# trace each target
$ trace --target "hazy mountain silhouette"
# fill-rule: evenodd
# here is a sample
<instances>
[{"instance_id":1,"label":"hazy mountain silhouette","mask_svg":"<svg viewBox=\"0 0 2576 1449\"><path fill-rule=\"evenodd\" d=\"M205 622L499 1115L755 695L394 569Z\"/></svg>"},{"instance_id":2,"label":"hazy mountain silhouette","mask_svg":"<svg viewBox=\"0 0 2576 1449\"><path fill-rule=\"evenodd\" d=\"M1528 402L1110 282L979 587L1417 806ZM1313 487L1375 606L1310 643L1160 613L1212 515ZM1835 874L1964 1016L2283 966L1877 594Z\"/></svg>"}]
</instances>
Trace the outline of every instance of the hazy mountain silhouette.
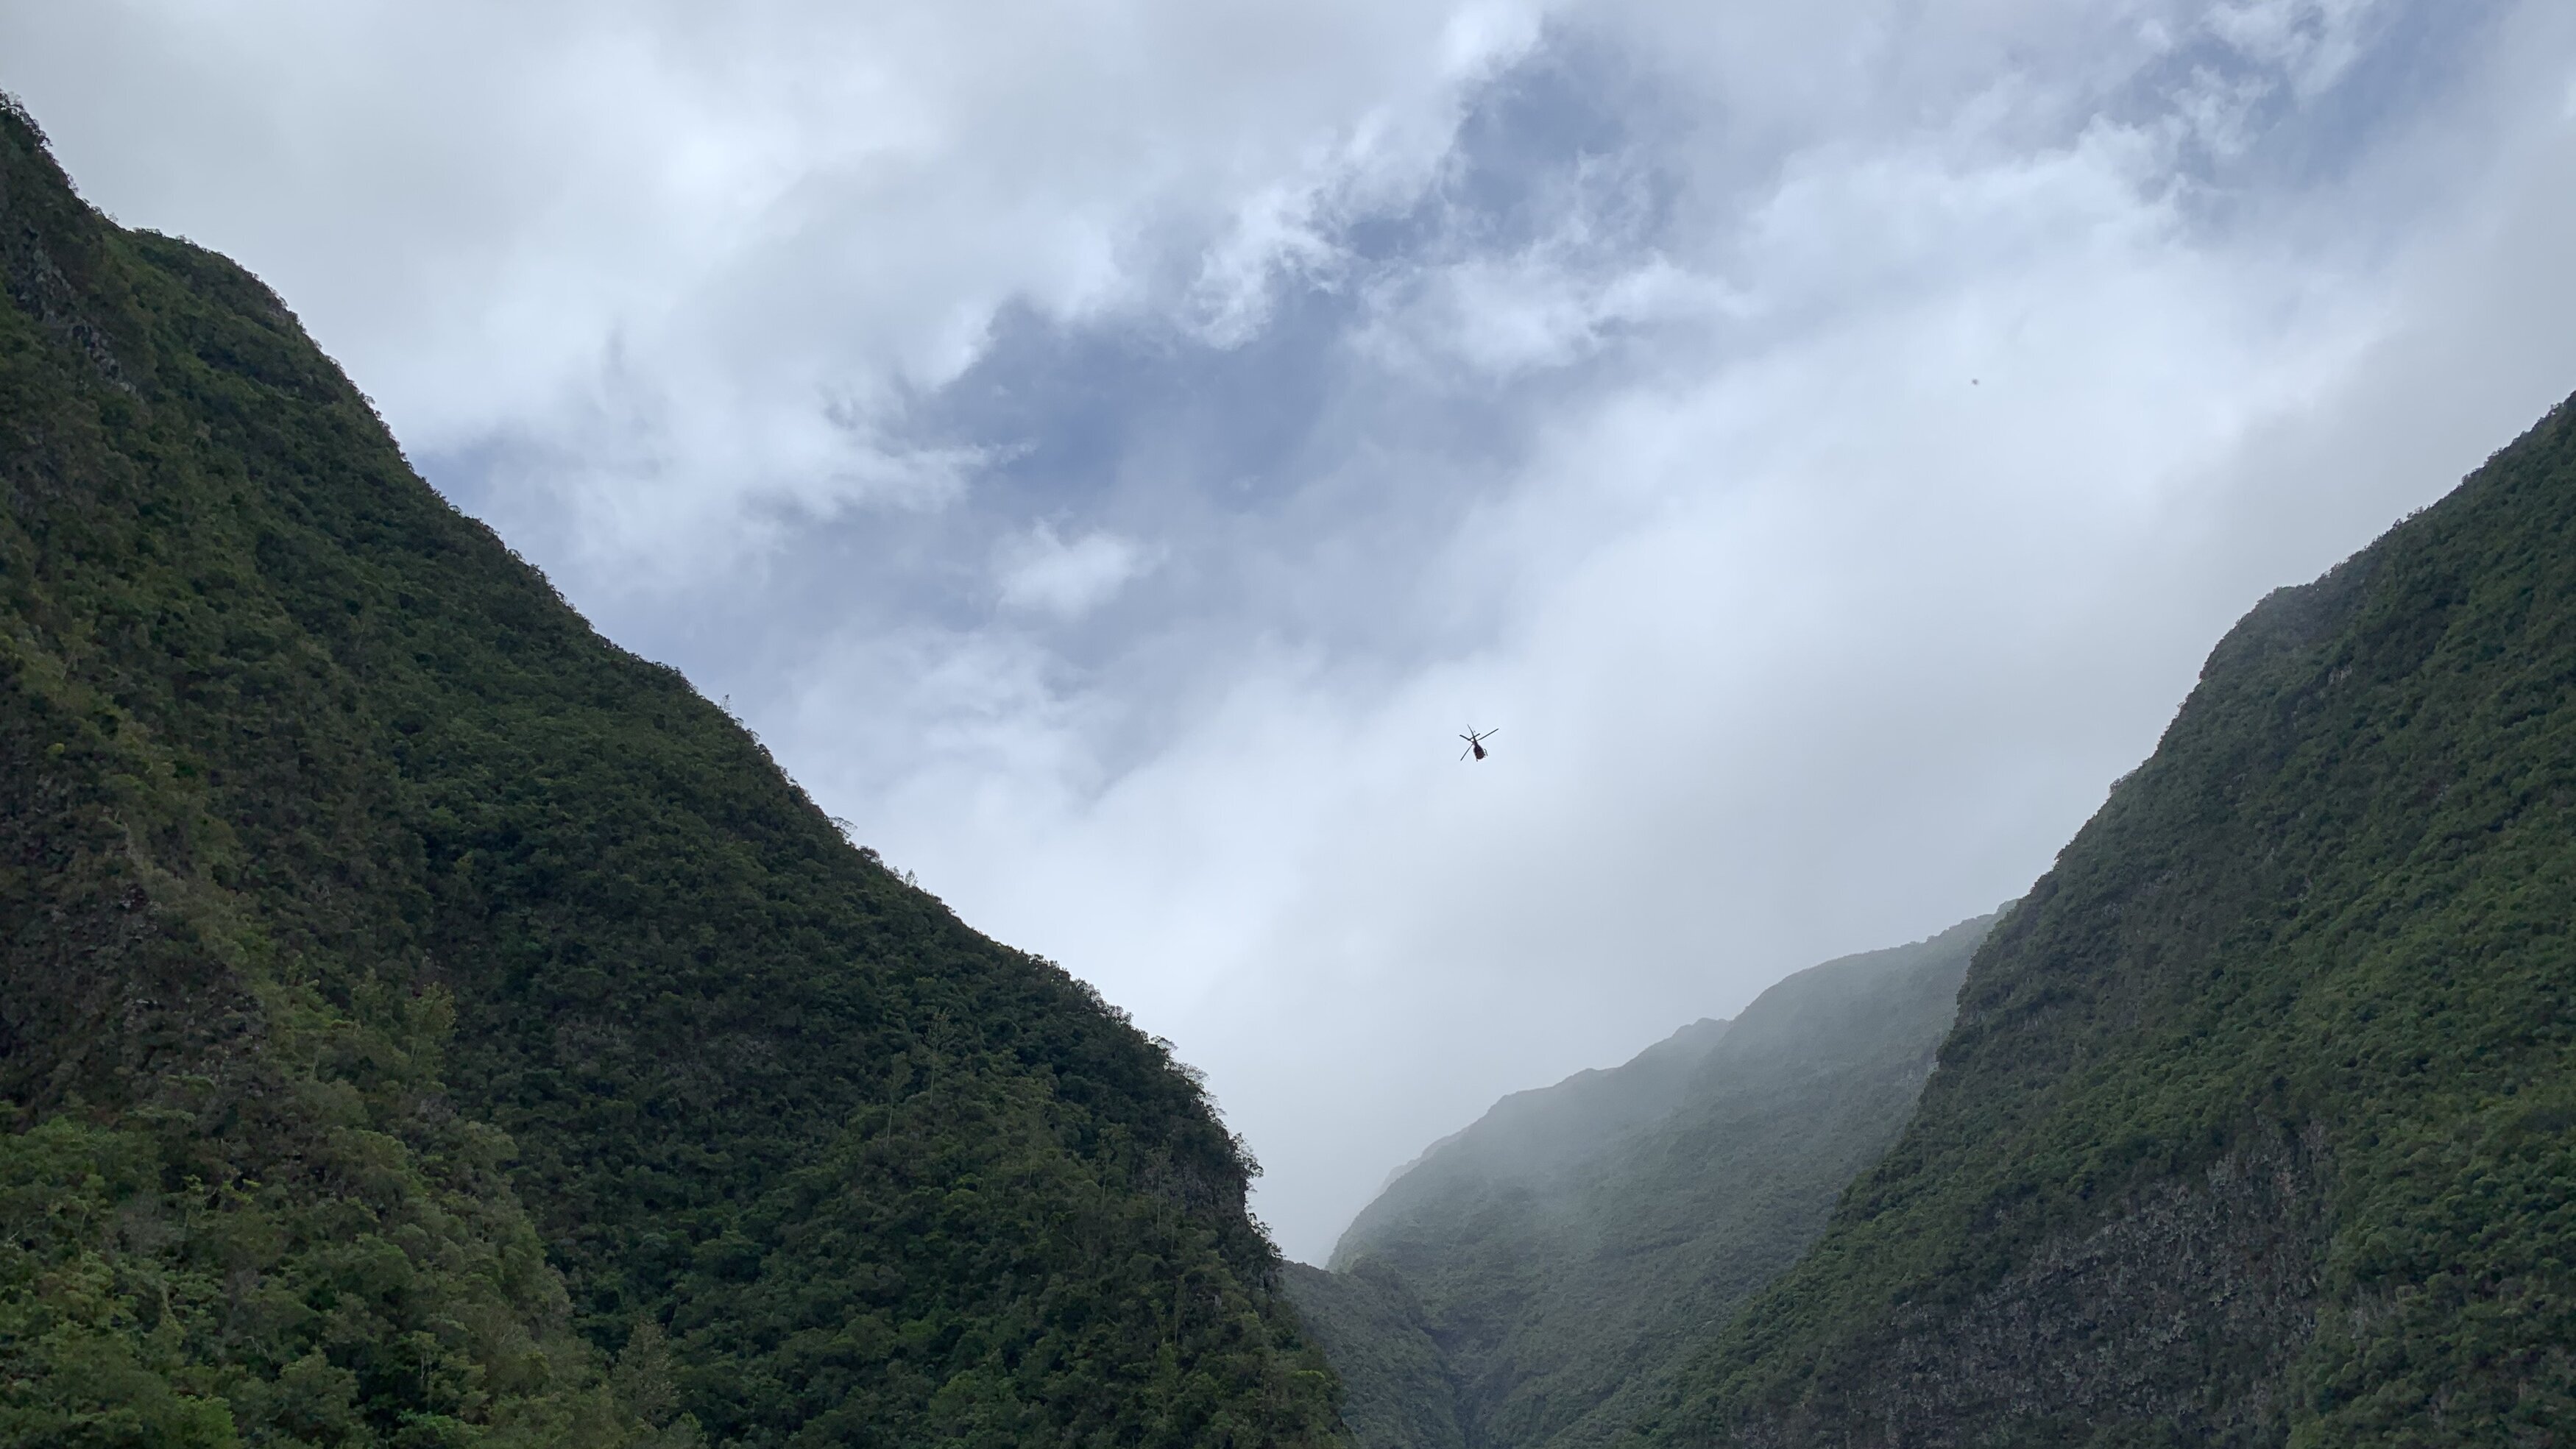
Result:
<instances>
[{"instance_id":1,"label":"hazy mountain silhouette","mask_svg":"<svg viewBox=\"0 0 2576 1449\"><path fill-rule=\"evenodd\" d=\"M1332 1273L1292 1266L1289 1293L1349 1386L1343 1412L1364 1444L1576 1445L1604 1442L1667 1382L1684 1357L1751 1292L1788 1265L1821 1230L1841 1187L1882 1152L1900 1128L1947 1026L1968 953L1993 920L1987 916L1915 945L1842 959L1795 974L1766 991L1735 1020L1695 1022L1621 1066L1505 1098L1474 1125L1433 1147L1362 1212L1332 1254Z\"/></svg>"}]
</instances>

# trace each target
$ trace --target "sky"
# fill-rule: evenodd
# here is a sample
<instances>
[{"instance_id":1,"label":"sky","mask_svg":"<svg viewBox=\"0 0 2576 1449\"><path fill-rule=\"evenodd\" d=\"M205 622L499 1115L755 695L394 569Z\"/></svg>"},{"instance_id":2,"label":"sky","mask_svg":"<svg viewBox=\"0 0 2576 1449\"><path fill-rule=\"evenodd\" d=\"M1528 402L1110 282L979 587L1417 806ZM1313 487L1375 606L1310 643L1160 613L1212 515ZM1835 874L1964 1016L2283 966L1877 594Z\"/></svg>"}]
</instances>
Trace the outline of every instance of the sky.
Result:
<instances>
[{"instance_id":1,"label":"sky","mask_svg":"<svg viewBox=\"0 0 2576 1449\"><path fill-rule=\"evenodd\" d=\"M721 698L826 808L986 933L1065 964L1193 1062L1266 1169L1254 1202L1289 1257L1315 1262L1393 1168L1510 1092L1611 1063L1818 960L1922 937L2019 894L2157 739L2220 633L2269 589L2309 578L2432 500L2576 385L2576 9L2559 0L1639 0L749 0L717 8L670 0L0 0L0 85L25 100L93 205L231 254L267 279L377 403L425 477L539 565L603 632ZM1457 759L1467 729L1499 729L1485 762Z\"/></svg>"}]
</instances>

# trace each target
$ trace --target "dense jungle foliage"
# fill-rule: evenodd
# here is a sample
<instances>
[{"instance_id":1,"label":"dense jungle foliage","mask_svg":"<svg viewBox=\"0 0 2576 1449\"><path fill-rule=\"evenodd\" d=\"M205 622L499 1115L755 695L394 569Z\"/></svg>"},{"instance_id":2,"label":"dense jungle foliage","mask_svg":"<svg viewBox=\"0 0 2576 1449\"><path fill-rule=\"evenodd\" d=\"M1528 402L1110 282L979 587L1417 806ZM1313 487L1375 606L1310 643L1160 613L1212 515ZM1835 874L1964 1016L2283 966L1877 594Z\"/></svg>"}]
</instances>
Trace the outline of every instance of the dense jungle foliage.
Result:
<instances>
[{"instance_id":1,"label":"dense jungle foliage","mask_svg":"<svg viewBox=\"0 0 2576 1449\"><path fill-rule=\"evenodd\" d=\"M2276 592L2223 640L2152 758L2128 778L1976 956L1918 1115L1886 1159L1851 1188L1819 1246L1731 1325L1648 1426L1651 1443L1778 1445L2563 1445L2576 1436L2576 405L2563 404L2451 493L2312 585Z\"/></svg>"},{"instance_id":2,"label":"dense jungle foliage","mask_svg":"<svg viewBox=\"0 0 2576 1449\"><path fill-rule=\"evenodd\" d=\"M1820 1235L1842 1188L1882 1153L1901 1129L1948 1025L1970 952L1994 922L1990 915L1913 945L1851 957L1799 972L1769 989L1732 1022L1701 1021L1621 1066L1507 1098L1473 1126L1429 1151L1362 1213L1334 1251L1333 1273L1292 1275L1289 1292L1347 1387L1346 1420L1365 1449L1565 1449L1613 1442L1717 1326Z\"/></svg>"},{"instance_id":3,"label":"dense jungle foliage","mask_svg":"<svg viewBox=\"0 0 2576 1449\"><path fill-rule=\"evenodd\" d=\"M1277 1298L1277 1257L1244 1208L1249 1162L1186 1070L1063 970L981 938L842 837L748 734L671 672L610 647L486 529L455 512L413 474L367 403L249 274L182 241L115 228L80 202L14 104L0 122L0 786L0 1443L70 1445L1294 1445L1338 1439L1331 1379Z\"/></svg>"}]
</instances>

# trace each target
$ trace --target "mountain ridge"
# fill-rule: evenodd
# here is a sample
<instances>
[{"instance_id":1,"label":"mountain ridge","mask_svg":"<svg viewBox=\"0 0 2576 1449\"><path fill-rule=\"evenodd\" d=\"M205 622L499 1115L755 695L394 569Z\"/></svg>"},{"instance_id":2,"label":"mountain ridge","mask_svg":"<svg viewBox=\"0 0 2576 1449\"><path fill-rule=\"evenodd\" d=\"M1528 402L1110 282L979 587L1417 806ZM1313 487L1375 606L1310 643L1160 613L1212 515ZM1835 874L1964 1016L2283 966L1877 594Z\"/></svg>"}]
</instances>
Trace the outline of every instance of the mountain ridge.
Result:
<instances>
[{"instance_id":1,"label":"mountain ridge","mask_svg":"<svg viewBox=\"0 0 2576 1449\"><path fill-rule=\"evenodd\" d=\"M1639 1432L1644 1443L1752 1445L2550 1443L2576 1420L2576 1276L2565 1256L2576 1156L2576 537L2576 404L2562 403L2453 490L2317 581L2271 594L2223 639L2154 754L2118 787L1969 967L1953 1032L1907 1132L1848 1194L1815 1250L1730 1323Z\"/></svg>"},{"instance_id":2,"label":"mountain ridge","mask_svg":"<svg viewBox=\"0 0 2576 1449\"><path fill-rule=\"evenodd\" d=\"M1338 1267L1348 1258L1348 1245L1372 1214L1384 1210L1399 1182L1450 1152L1483 1159L1480 1165L1524 1177L1565 1171L1608 1144L1602 1138L1652 1121L1672 1109L1688 1075L1722 1039L1732 1020L1704 1018L1680 1028L1617 1067L1581 1069L1550 1085L1507 1094L1470 1125L1433 1142L1418 1157L1391 1172L1379 1192L1337 1239L1324 1267ZM1528 1138L1540 1133L1557 1145L1542 1158L1530 1157ZM1512 1159L1504 1164L1490 1160L1497 1155Z\"/></svg>"},{"instance_id":3,"label":"mountain ridge","mask_svg":"<svg viewBox=\"0 0 2576 1449\"><path fill-rule=\"evenodd\" d=\"M1836 959L1776 982L1734 1019L1693 1023L1624 1064L1504 1098L1470 1127L1444 1140L1357 1217L1332 1254L1332 1272L1292 1268L1287 1288L1348 1387L1344 1413L1365 1449L1442 1444L1562 1449L1607 1443L1671 1375L1693 1338L1791 1260L1822 1225L1841 1187L1896 1134L1947 1021L1969 948L1993 920L1985 916L1907 946Z\"/></svg>"},{"instance_id":4,"label":"mountain ridge","mask_svg":"<svg viewBox=\"0 0 2576 1449\"><path fill-rule=\"evenodd\" d=\"M368 403L256 278L187 242L114 227L77 199L30 117L0 108L0 456L0 1005L0 1216L0 1439L194 1444L925 1443L1319 1444L1334 1441L1330 1380L1276 1297L1277 1256L1244 1210L1251 1162L1186 1068L1060 967L985 939L846 840L751 737L675 673L600 640L542 576L418 480Z\"/></svg>"}]
</instances>

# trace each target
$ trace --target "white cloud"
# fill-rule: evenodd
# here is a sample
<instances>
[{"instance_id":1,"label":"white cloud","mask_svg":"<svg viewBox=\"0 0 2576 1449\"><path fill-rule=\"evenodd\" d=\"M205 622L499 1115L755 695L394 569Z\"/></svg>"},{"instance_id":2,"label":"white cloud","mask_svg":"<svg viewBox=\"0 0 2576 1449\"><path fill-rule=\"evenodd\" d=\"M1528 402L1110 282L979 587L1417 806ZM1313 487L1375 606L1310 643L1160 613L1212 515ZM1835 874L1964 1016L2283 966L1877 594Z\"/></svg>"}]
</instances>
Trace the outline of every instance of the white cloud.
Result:
<instances>
[{"instance_id":1,"label":"white cloud","mask_svg":"<svg viewBox=\"0 0 2576 1449\"><path fill-rule=\"evenodd\" d=\"M368 386L416 453L511 445L527 453L511 505L532 525L551 507L595 541L605 574L670 582L692 557L721 568L772 539L764 520L932 496L956 459L922 457L896 439L908 400L953 379L982 354L997 310L1016 303L1065 321L1139 310L1226 340L1258 327L1277 275L1324 266L1331 217L1419 188L1441 161L1465 91L1534 40L1537 11L1505 0L1348 0L1293 6L763 3L728 7L480 0L438 7L261 0L214 8L139 0L72 6L15 0L0 8L10 79L57 134L67 164L131 223L181 232L239 257L273 283ZM661 568L640 575L613 560L651 545Z\"/></svg>"},{"instance_id":2,"label":"white cloud","mask_svg":"<svg viewBox=\"0 0 2576 1449\"><path fill-rule=\"evenodd\" d=\"M2313 97L2338 80L2361 56L2365 29L2393 8L2379 0L2241 0L2212 8L2207 28L2253 61L2282 68L2299 97Z\"/></svg>"},{"instance_id":3,"label":"white cloud","mask_svg":"<svg viewBox=\"0 0 2576 1449\"><path fill-rule=\"evenodd\" d=\"M1025 535L1006 543L997 561L998 598L1005 607L1073 619L1098 607L1153 562L1149 552L1134 541L1106 532L1093 532L1070 542L1059 539L1052 527L1042 522Z\"/></svg>"}]
</instances>

